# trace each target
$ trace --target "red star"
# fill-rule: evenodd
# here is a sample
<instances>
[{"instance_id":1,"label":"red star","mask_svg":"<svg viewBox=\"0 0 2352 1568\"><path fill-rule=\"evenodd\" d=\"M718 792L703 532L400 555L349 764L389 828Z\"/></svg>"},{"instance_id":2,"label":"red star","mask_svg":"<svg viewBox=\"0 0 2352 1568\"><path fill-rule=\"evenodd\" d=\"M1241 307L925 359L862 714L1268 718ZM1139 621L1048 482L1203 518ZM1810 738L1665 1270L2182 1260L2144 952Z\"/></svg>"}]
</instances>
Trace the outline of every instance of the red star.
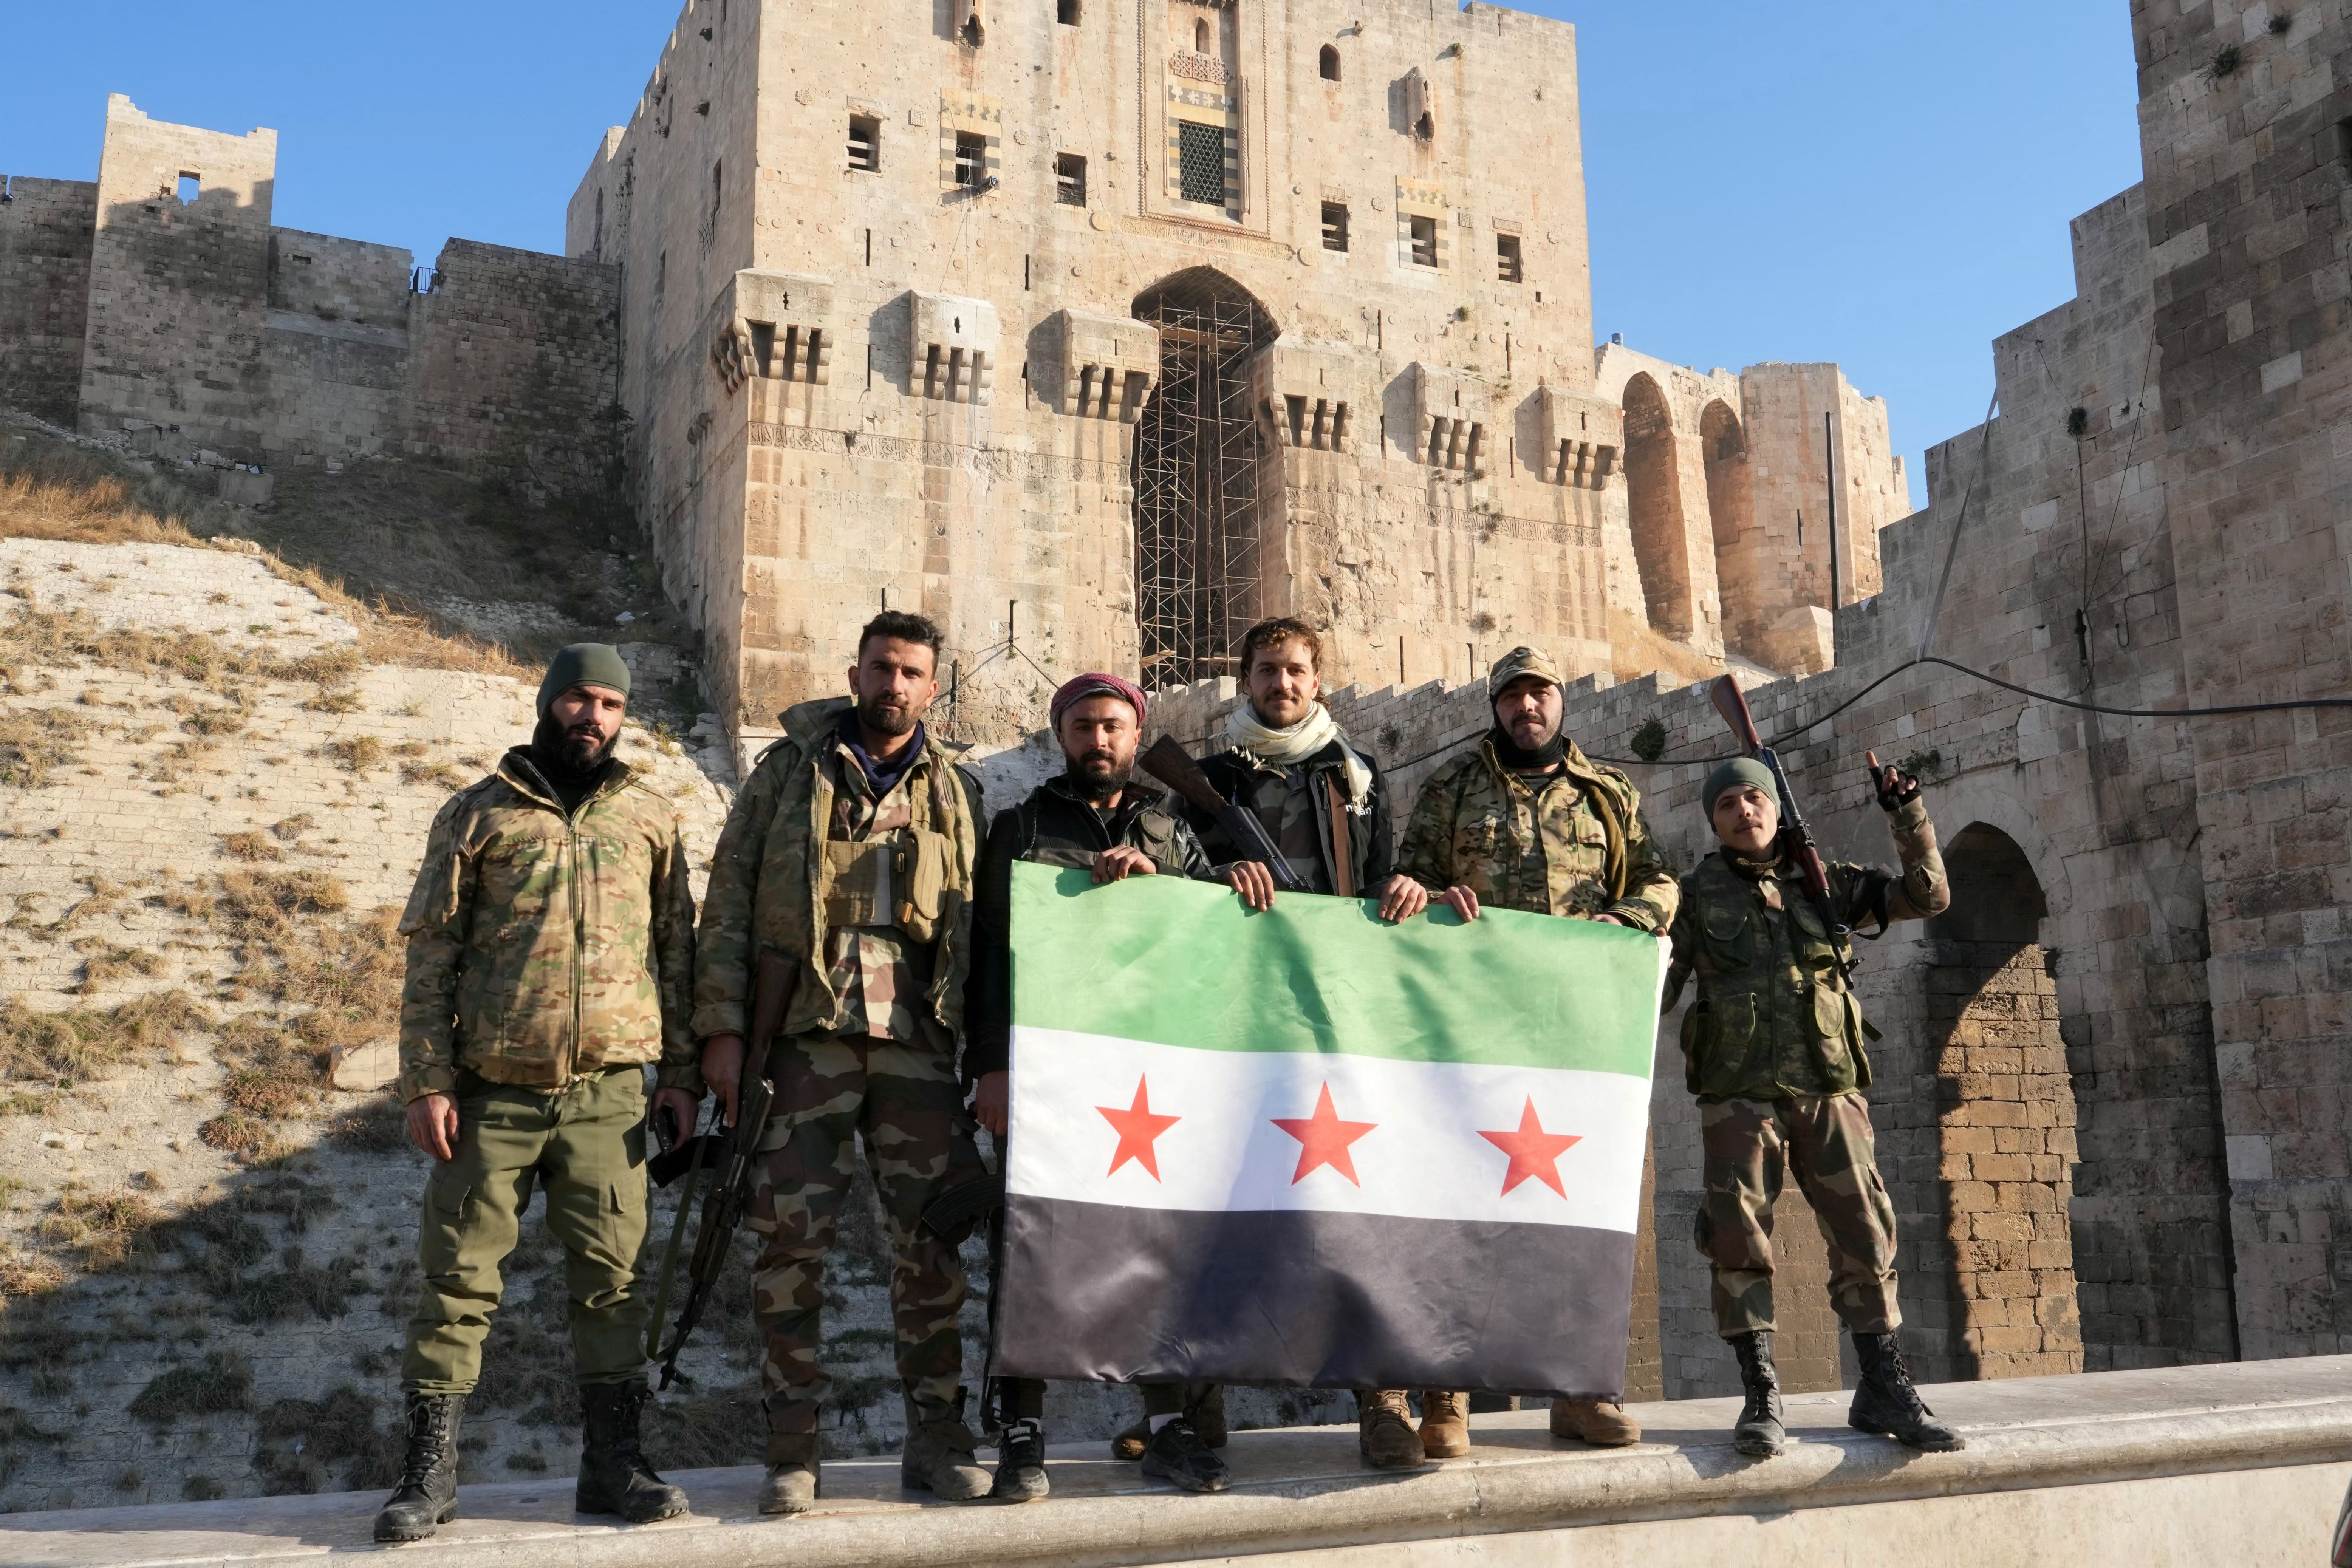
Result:
<instances>
[{"instance_id":1,"label":"red star","mask_svg":"<svg viewBox=\"0 0 2352 1568\"><path fill-rule=\"evenodd\" d=\"M1151 1113L1148 1101L1148 1078L1139 1076L1138 1088L1130 1108L1095 1107L1118 1132L1119 1141L1108 1175L1113 1175L1130 1159L1139 1164L1156 1180L1160 1179L1153 1140L1182 1118Z\"/></svg>"},{"instance_id":2,"label":"red star","mask_svg":"<svg viewBox=\"0 0 2352 1568\"><path fill-rule=\"evenodd\" d=\"M1543 1182L1563 1197L1567 1196L1556 1165L1559 1156L1581 1139L1579 1135L1549 1134L1542 1128L1530 1097L1527 1100L1519 1126L1516 1132L1482 1131L1480 1134L1511 1157L1501 1191L1505 1196L1531 1176Z\"/></svg>"},{"instance_id":3,"label":"red star","mask_svg":"<svg viewBox=\"0 0 2352 1568\"><path fill-rule=\"evenodd\" d=\"M1322 1087L1314 1115L1307 1119L1270 1118L1274 1124L1302 1143L1301 1155L1292 1180L1295 1185L1320 1166L1328 1166L1360 1187L1349 1146L1376 1127L1377 1124L1344 1121L1337 1117L1327 1082Z\"/></svg>"}]
</instances>

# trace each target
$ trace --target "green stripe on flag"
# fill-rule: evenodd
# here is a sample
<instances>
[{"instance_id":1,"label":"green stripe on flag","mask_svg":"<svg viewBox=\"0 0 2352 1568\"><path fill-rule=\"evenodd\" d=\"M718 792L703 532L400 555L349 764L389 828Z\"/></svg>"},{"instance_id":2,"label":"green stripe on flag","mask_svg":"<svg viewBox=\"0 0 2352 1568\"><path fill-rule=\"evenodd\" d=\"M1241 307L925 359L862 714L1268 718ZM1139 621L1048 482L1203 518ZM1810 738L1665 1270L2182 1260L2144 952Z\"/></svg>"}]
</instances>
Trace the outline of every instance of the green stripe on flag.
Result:
<instances>
[{"instance_id":1,"label":"green stripe on flag","mask_svg":"<svg viewBox=\"0 0 2352 1568\"><path fill-rule=\"evenodd\" d=\"M1660 978L1660 944L1651 936L1601 923L1491 910L1467 924L1442 904L1397 926L1378 921L1372 902L1282 893L1270 913L1251 915L1227 887L1163 875L1137 876L1097 888L1087 871L1015 862L1012 881L1014 1023L1167 1045L1232 1051L1333 1052L1410 1060L1650 1074Z\"/></svg>"}]
</instances>

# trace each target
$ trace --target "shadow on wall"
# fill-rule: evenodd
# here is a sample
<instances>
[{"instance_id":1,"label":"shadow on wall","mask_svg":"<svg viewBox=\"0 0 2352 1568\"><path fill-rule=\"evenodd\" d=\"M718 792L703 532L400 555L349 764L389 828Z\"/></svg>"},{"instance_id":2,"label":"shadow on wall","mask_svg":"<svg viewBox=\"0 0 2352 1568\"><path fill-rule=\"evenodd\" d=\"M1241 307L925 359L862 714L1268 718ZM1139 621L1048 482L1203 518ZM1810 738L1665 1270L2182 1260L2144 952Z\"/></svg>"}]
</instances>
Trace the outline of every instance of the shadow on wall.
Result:
<instances>
[{"instance_id":1,"label":"shadow on wall","mask_svg":"<svg viewBox=\"0 0 2352 1568\"><path fill-rule=\"evenodd\" d=\"M2002 831L1976 821L1954 837L1945 852L1952 890L1951 909L1927 925L1926 1037L1935 1079L1943 1235L1935 1257L1923 1246L1918 1268L1941 1273L1952 1316L1941 1346L1922 1343L1921 1377L1941 1379L2021 1376L2083 1370L2083 1349L2069 1211L2075 1159L2077 1108L2060 1029L2053 954L2040 946L2040 927L2048 907L2042 886L2022 850Z\"/></svg>"}]
</instances>

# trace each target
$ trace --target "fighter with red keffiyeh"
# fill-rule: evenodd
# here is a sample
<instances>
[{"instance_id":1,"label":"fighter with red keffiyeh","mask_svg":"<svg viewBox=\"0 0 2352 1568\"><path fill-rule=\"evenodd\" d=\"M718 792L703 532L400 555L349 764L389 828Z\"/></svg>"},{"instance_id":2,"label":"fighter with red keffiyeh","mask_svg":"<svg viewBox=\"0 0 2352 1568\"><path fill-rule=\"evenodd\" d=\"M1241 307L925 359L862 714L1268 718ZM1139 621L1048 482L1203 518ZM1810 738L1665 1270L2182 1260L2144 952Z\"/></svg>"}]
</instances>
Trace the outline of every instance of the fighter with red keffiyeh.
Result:
<instances>
[{"instance_id":1,"label":"fighter with red keffiyeh","mask_svg":"<svg viewBox=\"0 0 2352 1568\"><path fill-rule=\"evenodd\" d=\"M965 1081L975 1087L975 1116L996 1140L999 1169L1004 1169L1010 1095L1011 938L1009 915L1011 867L1016 861L1091 869L1097 884L1149 873L1221 881L1193 831L1158 789L1133 777L1147 700L1137 686L1117 676L1089 672L1065 684L1051 699L1050 718L1066 758L1066 770L993 819L980 862L974 898L972 964L966 994ZM1043 1424L1045 1383L1027 1379L992 1379L984 1405L1001 1449L992 1496L1017 1502L1047 1496ZM1190 1425L1175 1419L1185 1408L1187 1385L1145 1385L1146 1420L1159 1419L1150 1450L1124 1455L1143 1459L1146 1473L1194 1491L1223 1490L1226 1469ZM991 1231L992 1257L1001 1256L1001 1208Z\"/></svg>"}]
</instances>

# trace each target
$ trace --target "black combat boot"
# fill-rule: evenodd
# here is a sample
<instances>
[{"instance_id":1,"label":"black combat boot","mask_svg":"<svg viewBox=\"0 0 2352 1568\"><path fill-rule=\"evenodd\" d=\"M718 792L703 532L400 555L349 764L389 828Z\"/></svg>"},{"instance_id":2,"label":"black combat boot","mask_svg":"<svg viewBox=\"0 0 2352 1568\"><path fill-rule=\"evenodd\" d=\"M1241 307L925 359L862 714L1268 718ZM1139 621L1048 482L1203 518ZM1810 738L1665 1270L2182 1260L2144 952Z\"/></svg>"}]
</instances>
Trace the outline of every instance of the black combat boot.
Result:
<instances>
[{"instance_id":1,"label":"black combat boot","mask_svg":"<svg viewBox=\"0 0 2352 1568\"><path fill-rule=\"evenodd\" d=\"M685 1511L688 1501L682 1489L665 1483L652 1469L640 1448L640 1415L652 1394L644 1381L623 1384L587 1385L581 1389L584 1413L583 1448L576 1486L575 1508L583 1514L613 1514L630 1523L646 1523L671 1518Z\"/></svg>"},{"instance_id":2,"label":"black combat boot","mask_svg":"<svg viewBox=\"0 0 2352 1568\"><path fill-rule=\"evenodd\" d=\"M457 1515L458 1456L457 1442L464 1396L459 1395L428 1395L412 1391L407 1394L405 1455L396 1489L373 1522L373 1539L380 1543L425 1541Z\"/></svg>"},{"instance_id":3,"label":"black combat boot","mask_svg":"<svg viewBox=\"0 0 2352 1568\"><path fill-rule=\"evenodd\" d=\"M1849 1416L1849 1425L1857 1431L1890 1437L1914 1449L1930 1452L1956 1451L1965 1448L1965 1440L1948 1425L1936 1418L1913 1385L1894 1333L1853 1333L1853 1338L1863 1373Z\"/></svg>"},{"instance_id":4,"label":"black combat boot","mask_svg":"<svg viewBox=\"0 0 2352 1568\"><path fill-rule=\"evenodd\" d=\"M1740 1454L1759 1458L1777 1457L1784 1451L1785 1437L1780 1387L1772 1358L1772 1332L1760 1329L1730 1336L1728 1342L1738 1358L1746 1398L1734 1432L1735 1448Z\"/></svg>"},{"instance_id":5,"label":"black combat boot","mask_svg":"<svg viewBox=\"0 0 2352 1568\"><path fill-rule=\"evenodd\" d=\"M1005 1424L998 1433L999 1462L989 1496L999 1500L1020 1502L1040 1500L1049 1495L1050 1485L1045 1464L1046 1448L1041 1421L1034 1417L1022 1417Z\"/></svg>"},{"instance_id":6,"label":"black combat boot","mask_svg":"<svg viewBox=\"0 0 2352 1568\"><path fill-rule=\"evenodd\" d=\"M1150 1437L1140 1466L1144 1477L1168 1480L1180 1490L1192 1492L1224 1491L1231 1482L1225 1463L1208 1449L1189 1420L1181 1416L1164 1423Z\"/></svg>"}]
</instances>

